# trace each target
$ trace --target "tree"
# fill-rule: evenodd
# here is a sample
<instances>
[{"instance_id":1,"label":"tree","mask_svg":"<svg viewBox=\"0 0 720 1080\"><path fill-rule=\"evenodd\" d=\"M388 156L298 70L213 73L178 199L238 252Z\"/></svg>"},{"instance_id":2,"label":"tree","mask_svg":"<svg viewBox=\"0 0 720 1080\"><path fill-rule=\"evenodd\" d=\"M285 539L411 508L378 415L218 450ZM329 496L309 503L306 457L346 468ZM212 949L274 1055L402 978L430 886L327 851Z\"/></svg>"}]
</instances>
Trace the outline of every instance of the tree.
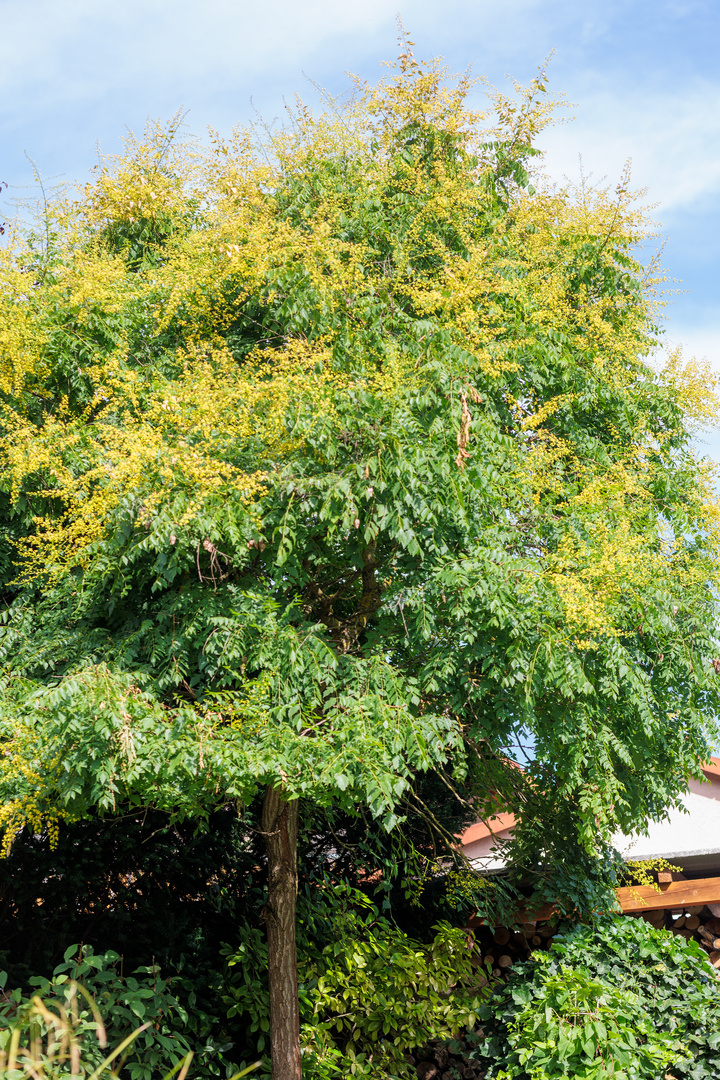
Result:
<instances>
[{"instance_id":1,"label":"tree","mask_svg":"<svg viewBox=\"0 0 720 1080\"><path fill-rule=\"evenodd\" d=\"M469 82L415 62L407 46L390 77L316 116L300 102L286 131L263 134L242 130L201 147L160 126L102 165L86 188L49 210L40 241L16 231L1 257L4 623L2 822L9 842L21 826L57 828L61 818L148 804L198 818L222 801L263 799L259 822L268 850L268 930L273 1074L277 1080L300 1076L294 944L295 856L300 800L357 814L362 808L392 831L405 813L432 813L413 796L413 776L430 769L474 794L473 814L512 800L522 809L516 849L537 886L572 908L598 899L581 874L557 875L607 851L613 828L637 828L675 803L705 755L718 696L713 665L718 528L709 469L691 450L691 425L716 408L709 375L675 360L660 369L647 359L657 341L653 274L632 253L647 231L625 179L615 191L559 188L530 173L535 135L551 120L544 73L514 98L492 95L490 119L468 108ZM524 774L506 764L511 746L528 730L535 741L534 760Z\"/></svg>"}]
</instances>

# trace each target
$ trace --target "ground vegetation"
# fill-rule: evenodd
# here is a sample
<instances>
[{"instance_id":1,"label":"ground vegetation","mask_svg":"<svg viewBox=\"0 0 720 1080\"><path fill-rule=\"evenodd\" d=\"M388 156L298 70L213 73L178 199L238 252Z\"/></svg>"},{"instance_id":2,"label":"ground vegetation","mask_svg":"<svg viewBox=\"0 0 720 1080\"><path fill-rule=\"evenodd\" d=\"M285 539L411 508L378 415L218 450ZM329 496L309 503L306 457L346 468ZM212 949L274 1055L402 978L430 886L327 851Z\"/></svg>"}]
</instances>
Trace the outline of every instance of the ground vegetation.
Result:
<instances>
[{"instance_id":1,"label":"ground vegetation","mask_svg":"<svg viewBox=\"0 0 720 1080\"><path fill-rule=\"evenodd\" d=\"M506 983L482 1009L483 1040L474 1056L488 1069L486 1076L506 1080L548 1080L552 1077L602 1078L607 1076L653 1080L665 1076L702 1080L717 1076L720 1065L720 996L716 973L699 945L650 926L642 919L615 917L590 925L581 925L555 939L549 951L535 953L525 965L518 965Z\"/></svg>"}]
</instances>

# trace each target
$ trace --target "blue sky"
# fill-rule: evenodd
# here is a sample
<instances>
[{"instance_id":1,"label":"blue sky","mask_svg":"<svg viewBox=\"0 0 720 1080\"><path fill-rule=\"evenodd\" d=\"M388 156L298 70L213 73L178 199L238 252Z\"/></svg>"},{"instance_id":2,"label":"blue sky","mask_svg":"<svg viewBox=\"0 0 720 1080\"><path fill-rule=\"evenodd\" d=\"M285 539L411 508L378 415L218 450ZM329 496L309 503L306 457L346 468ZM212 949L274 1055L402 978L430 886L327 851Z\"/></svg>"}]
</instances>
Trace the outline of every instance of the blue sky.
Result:
<instances>
[{"instance_id":1,"label":"blue sky","mask_svg":"<svg viewBox=\"0 0 720 1080\"><path fill-rule=\"evenodd\" d=\"M626 158L632 158L634 183L646 187L667 240L664 261L670 275L684 283L668 312L668 341L686 344L687 353L708 357L720 370L720 137L720 3L716 0L447 0L442 4L425 0L363 0L362 4L338 0L124 0L113 5L92 0L0 0L0 177L22 194L33 184L27 151L46 178L83 179L94 162L98 142L107 153L116 150L127 126L139 131L147 118L169 118L181 105L188 109L188 128L201 135L208 124L223 131L260 113L270 119L283 113L283 98L314 95L306 76L334 92L345 89L347 69L373 79L380 74L379 61L397 55L395 17L399 10L422 57L442 55L454 70L472 69L499 85L507 73L527 82L552 48L551 85L575 103L573 122L554 129L545 139L548 172L576 179L581 155L585 172L615 182ZM712 434L706 444L720 459L720 434Z\"/></svg>"}]
</instances>

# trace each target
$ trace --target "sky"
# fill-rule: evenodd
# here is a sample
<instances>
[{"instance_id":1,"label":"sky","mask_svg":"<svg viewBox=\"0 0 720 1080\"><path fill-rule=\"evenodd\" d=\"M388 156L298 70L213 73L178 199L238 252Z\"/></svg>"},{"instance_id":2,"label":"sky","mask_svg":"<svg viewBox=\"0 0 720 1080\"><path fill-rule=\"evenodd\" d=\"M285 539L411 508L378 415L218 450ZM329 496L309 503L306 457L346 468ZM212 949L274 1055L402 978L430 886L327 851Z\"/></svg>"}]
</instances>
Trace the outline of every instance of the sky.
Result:
<instances>
[{"instance_id":1,"label":"sky","mask_svg":"<svg viewBox=\"0 0 720 1080\"><path fill-rule=\"evenodd\" d=\"M127 129L141 131L147 119L169 119L181 107L187 110L187 130L201 136L209 125L223 133L261 114L267 121L283 115L285 102L298 94L312 101L317 83L335 94L346 90L348 70L374 81L382 74L380 62L397 56L397 14L401 16L415 44L416 58L442 56L456 72L468 68L501 87L507 74L527 83L551 51L550 88L568 95L574 120L550 131L543 139L548 173L577 180L581 169L595 181L617 182L625 161L632 159L633 184L646 188L665 243L663 262L676 291L666 312L668 345L683 344L687 354L709 359L720 372L720 66L720 2L716 0L423 0L260 0L127 0L114 4L85 0L0 0L0 180L10 184L0 204L0 220L10 212L7 200L33 192L31 158L47 182L84 180L95 161L98 144L104 152L116 152ZM707 434L706 450L720 460L720 431Z\"/></svg>"}]
</instances>

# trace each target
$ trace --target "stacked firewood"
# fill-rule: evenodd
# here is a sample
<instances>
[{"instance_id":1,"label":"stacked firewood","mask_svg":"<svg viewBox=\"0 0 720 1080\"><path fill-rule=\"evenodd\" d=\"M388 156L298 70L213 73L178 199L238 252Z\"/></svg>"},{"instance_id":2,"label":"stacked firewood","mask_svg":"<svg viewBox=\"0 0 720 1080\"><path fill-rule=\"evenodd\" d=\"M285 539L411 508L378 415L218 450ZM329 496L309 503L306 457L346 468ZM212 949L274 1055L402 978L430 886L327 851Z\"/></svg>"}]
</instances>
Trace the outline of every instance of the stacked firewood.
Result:
<instances>
[{"instance_id":1,"label":"stacked firewood","mask_svg":"<svg viewBox=\"0 0 720 1080\"><path fill-rule=\"evenodd\" d=\"M473 921L474 925L468 928L473 936L473 963L476 969L476 985L483 988L508 976L516 962L527 959L531 952L548 948L552 942L555 928L548 923L524 923L521 927L512 930L504 926L494 927ZM416 1068L418 1080L480 1080L485 1074L471 1058L471 1043L465 1037L454 1040L449 1046L436 1041L407 1057L408 1062Z\"/></svg>"},{"instance_id":2,"label":"stacked firewood","mask_svg":"<svg viewBox=\"0 0 720 1080\"><path fill-rule=\"evenodd\" d=\"M550 922L528 922L514 929L502 926L494 927L471 920L475 924L470 928L474 939L473 961L477 972L477 986L484 987L507 977L515 964L528 958L531 952L550 948L557 928ZM656 928L663 928L688 940L694 939L707 951L711 963L717 970L720 978L720 918L715 917L707 907L696 906L644 912L637 917L643 918ZM458 1039L455 1051L438 1042L420 1049L406 1059L416 1068L418 1080L479 1080L484 1074L471 1059L470 1046Z\"/></svg>"},{"instance_id":3,"label":"stacked firewood","mask_svg":"<svg viewBox=\"0 0 720 1080\"><path fill-rule=\"evenodd\" d=\"M489 981L507 975L517 961L526 959L531 951L550 948L556 928L549 922L523 923L521 928L511 930L503 926L493 928L485 925L475 925L472 929L475 939L475 963L481 970L481 974ZM665 929L688 940L694 940L707 952L711 964L717 969L720 977L720 918L714 915L708 906L677 907L647 911L634 915L644 919L657 929Z\"/></svg>"},{"instance_id":4,"label":"stacked firewood","mask_svg":"<svg viewBox=\"0 0 720 1080\"><path fill-rule=\"evenodd\" d=\"M418 1080L481 1080L485 1075L485 1071L473 1064L469 1057L470 1045L461 1039L454 1042L455 1049L436 1040L424 1048L416 1055L408 1055L406 1061L416 1067Z\"/></svg>"},{"instance_id":5,"label":"stacked firewood","mask_svg":"<svg viewBox=\"0 0 720 1080\"><path fill-rule=\"evenodd\" d=\"M472 927L475 943L473 963L480 969L478 974L489 982L508 974L516 962L527 959L530 953L539 949L547 949L552 942L555 929L549 922L528 922L515 929L510 929L504 926L492 927L482 924Z\"/></svg>"},{"instance_id":6,"label":"stacked firewood","mask_svg":"<svg viewBox=\"0 0 720 1080\"><path fill-rule=\"evenodd\" d=\"M707 906L695 906L682 908L659 909L641 913L639 916L657 928L663 928L688 940L694 939L708 954L710 962L720 973L720 918L714 916Z\"/></svg>"}]
</instances>

